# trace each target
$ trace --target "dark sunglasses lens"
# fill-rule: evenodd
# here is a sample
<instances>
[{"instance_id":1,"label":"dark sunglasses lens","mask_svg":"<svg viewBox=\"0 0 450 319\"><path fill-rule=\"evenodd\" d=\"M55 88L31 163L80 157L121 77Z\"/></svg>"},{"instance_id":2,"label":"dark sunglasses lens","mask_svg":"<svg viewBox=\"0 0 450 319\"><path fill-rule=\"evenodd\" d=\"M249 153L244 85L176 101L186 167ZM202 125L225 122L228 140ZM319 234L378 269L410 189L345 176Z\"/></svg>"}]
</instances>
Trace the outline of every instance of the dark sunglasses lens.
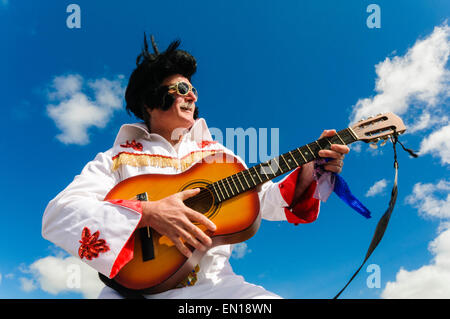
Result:
<instances>
[{"instance_id":1,"label":"dark sunglasses lens","mask_svg":"<svg viewBox=\"0 0 450 319\"><path fill-rule=\"evenodd\" d=\"M197 98L198 98L198 94L197 90L193 87L192 86L192 91Z\"/></svg>"},{"instance_id":2,"label":"dark sunglasses lens","mask_svg":"<svg viewBox=\"0 0 450 319\"><path fill-rule=\"evenodd\" d=\"M189 90L189 88L188 84L184 82L180 82L179 84L178 82L178 90L181 95L184 95L188 94Z\"/></svg>"}]
</instances>

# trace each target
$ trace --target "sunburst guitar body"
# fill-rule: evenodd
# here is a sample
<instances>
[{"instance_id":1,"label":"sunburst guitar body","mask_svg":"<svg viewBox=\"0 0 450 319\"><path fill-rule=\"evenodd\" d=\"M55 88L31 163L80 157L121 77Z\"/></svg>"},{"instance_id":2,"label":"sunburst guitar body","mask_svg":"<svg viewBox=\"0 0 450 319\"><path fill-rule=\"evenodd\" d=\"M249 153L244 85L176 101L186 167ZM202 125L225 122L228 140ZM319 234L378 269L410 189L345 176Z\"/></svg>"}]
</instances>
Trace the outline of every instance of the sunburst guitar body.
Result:
<instances>
[{"instance_id":1,"label":"sunburst guitar body","mask_svg":"<svg viewBox=\"0 0 450 319\"><path fill-rule=\"evenodd\" d=\"M236 158L220 153L204 158L182 173L174 175L158 174L148 174L140 175L126 179L115 186L106 196L104 200L119 199L132 199L144 195L145 200L155 201L188 189L200 188L202 192L184 202L187 206L203 214L218 227L213 234L202 225L194 223L212 238L212 247L225 244L230 244L245 241L254 235L259 227L260 223L258 194L254 188L239 194L225 201L220 201L222 194L216 196L211 185L214 183L246 169ZM133 259L122 268L113 279L124 288L149 294L161 292L173 288L189 274L199 262L205 253L190 247L193 253L190 259L181 254L169 238L161 235L150 228L136 230L134 237L134 252ZM145 258L142 253L149 249L153 251L153 256ZM221 188L224 197L227 191L230 196L233 189L227 189Z\"/></svg>"}]
</instances>

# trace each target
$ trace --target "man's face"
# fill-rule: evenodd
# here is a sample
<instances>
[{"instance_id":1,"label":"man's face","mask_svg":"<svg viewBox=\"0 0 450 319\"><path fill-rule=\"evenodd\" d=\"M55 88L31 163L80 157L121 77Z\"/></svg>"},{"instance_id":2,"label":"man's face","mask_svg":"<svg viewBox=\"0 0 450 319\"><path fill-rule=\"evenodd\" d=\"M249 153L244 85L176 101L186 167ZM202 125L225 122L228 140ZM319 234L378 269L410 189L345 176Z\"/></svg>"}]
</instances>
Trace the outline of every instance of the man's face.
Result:
<instances>
[{"instance_id":1,"label":"man's face","mask_svg":"<svg viewBox=\"0 0 450 319\"><path fill-rule=\"evenodd\" d=\"M158 109L148 110L151 118L151 126L152 132L157 132L161 127L165 130L172 130L183 128L189 129L194 123L194 118L193 118L195 107L195 103L197 99L194 93L191 90L186 96L179 95L175 90L171 95L174 97L174 101L171 107L165 111ZM164 86L169 86L181 81L185 82L191 85L190 81L182 75L177 74L167 77L162 84Z\"/></svg>"}]
</instances>

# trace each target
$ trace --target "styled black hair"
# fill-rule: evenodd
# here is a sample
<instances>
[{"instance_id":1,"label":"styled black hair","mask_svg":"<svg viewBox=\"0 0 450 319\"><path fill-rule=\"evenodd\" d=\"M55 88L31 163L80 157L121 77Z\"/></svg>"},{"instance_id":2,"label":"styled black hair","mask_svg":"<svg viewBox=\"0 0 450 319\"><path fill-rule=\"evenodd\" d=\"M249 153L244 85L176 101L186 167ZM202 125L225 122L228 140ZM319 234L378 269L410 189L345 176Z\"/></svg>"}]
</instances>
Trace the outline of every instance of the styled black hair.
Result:
<instances>
[{"instance_id":1,"label":"styled black hair","mask_svg":"<svg viewBox=\"0 0 450 319\"><path fill-rule=\"evenodd\" d=\"M129 79L128 85L125 92L126 108L128 113L133 113L136 117L142 119L150 128L149 115L146 109L150 109L159 108L165 110L169 109L175 99L168 92L167 87L162 87L161 84L165 78L172 75L179 74L185 77L190 81L192 76L196 71L197 64L195 59L190 53L178 49L181 41L177 40L173 41L164 52L160 53L156 45L153 35L151 37L151 41L154 53L149 53L146 34L144 32L144 47L136 60L136 66ZM198 118L198 110L196 106L194 113L194 119Z\"/></svg>"}]
</instances>

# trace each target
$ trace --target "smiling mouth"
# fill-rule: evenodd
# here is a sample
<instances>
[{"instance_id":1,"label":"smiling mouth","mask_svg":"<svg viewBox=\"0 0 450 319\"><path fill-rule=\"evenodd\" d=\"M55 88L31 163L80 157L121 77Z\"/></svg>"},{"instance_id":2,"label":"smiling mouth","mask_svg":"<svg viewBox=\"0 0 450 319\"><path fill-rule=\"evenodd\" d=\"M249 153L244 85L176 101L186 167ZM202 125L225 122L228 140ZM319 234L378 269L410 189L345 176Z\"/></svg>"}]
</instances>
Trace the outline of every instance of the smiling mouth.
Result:
<instances>
[{"instance_id":1,"label":"smiling mouth","mask_svg":"<svg viewBox=\"0 0 450 319\"><path fill-rule=\"evenodd\" d=\"M181 108L180 109L184 111L189 111L190 113L193 109L193 106L191 105L183 105L179 107Z\"/></svg>"}]
</instances>

